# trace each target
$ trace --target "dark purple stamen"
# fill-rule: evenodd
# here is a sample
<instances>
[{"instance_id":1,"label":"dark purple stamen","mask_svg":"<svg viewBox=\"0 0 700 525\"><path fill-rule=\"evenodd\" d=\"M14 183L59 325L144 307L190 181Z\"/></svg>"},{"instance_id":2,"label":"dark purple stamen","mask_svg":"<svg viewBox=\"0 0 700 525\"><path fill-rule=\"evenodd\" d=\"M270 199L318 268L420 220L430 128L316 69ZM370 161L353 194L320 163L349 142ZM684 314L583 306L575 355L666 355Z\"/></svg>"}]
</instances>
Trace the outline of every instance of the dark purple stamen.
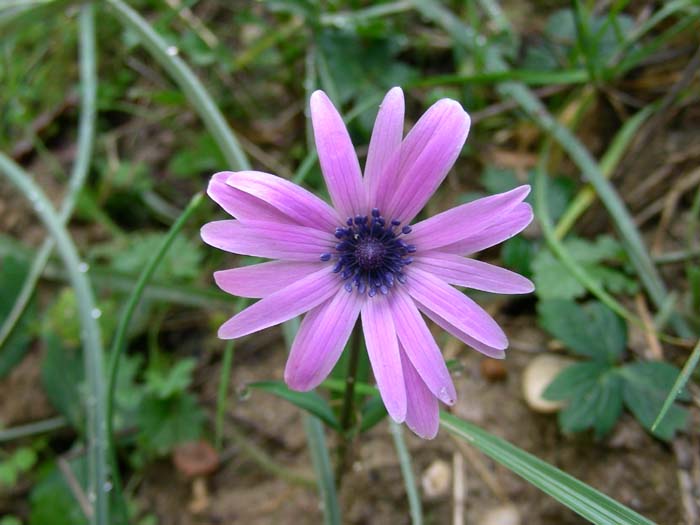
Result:
<instances>
[{"instance_id":1,"label":"dark purple stamen","mask_svg":"<svg viewBox=\"0 0 700 525\"><path fill-rule=\"evenodd\" d=\"M335 254L325 253L320 255L321 261L336 260L333 271L340 274L340 278L345 281L344 288L350 293L354 286L361 295L367 292L371 298L379 293L387 295L396 282L405 283L407 279L402 268L414 261L409 255L416 252L416 248L398 237L411 232L411 228L407 225L397 230L401 223L397 218L387 222L377 208L373 208L370 215L349 217L346 222L346 226L336 228L334 234L338 241L335 247Z\"/></svg>"}]
</instances>

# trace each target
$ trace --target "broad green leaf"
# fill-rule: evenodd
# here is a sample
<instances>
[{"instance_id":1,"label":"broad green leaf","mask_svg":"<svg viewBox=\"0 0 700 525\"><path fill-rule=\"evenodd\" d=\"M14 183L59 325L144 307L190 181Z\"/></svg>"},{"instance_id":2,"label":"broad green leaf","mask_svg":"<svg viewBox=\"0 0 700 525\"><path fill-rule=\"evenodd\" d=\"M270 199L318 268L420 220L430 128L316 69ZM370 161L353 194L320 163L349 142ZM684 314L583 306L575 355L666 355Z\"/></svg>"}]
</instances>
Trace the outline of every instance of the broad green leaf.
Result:
<instances>
[{"instance_id":1,"label":"broad green leaf","mask_svg":"<svg viewBox=\"0 0 700 525\"><path fill-rule=\"evenodd\" d=\"M610 362L614 362L621 356L625 349L627 336L625 321L601 303L592 301L582 306L572 301L554 299L541 301L538 305L539 324L552 335L563 343L576 354Z\"/></svg>"},{"instance_id":2,"label":"broad green leaf","mask_svg":"<svg viewBox=\"0 0 700 525\"><path fill-rule=\"evenodd\" d=\"M597 437L602 437L611 430L621 414L623 404L622 387L622 380L610 363L598 361L590 361L572 365L563 370L550 384L542 394L547 399L568 401L567 406L559 412L558 417L560 428L565 432L579 432L589 428L593 428Z\"/></svg>"},{"instance_id":3,"label":"broad green leaf","mask_svg":"<svg viewBox=\"0 0 700 525\"><path fill-rule=\"evenodd\" d=\"M485 454L557 500L595 525L654 525L654 523L602 493L542 460L470 423L464 421L448 413L441 412L441 425L451 432L462 438Z\"/></svg>"},{"instance_id":4,"label":"broad green leaf","mask_svg":"<svg viewBox=\"0 0 700 525\"><path fill-rule=\"evenodd\" d=\"M569 253L595 281L598 285L614 293L634 293L638 283L620 271L604 265L604 261L621 261L623 253L619 244L611 238L606 236L601 236L594 242L573 238L566 239L563 244ZM586 289L554 255L548 249L542 249L536 256L532 265L533 277L536 287L536 292L541 299L572 299L582 297L587 293Z\"/></svg>"},{"instance_id":5,"label":"broad green leaf","mask_svg":"<svg viewBox=\"0 0 700 525\"><path fill-rule=\"evenodd\" d=\"M30 303L14 328L12 333L0 350L0 379L7 374L21 361L29 347L31 339L30 323L35 314L33 303ZM19 259L7 255L0 262L0 304L0 323L8 316L22 287L28 271L27 264Z\"/></svg>"},{"instance_id":6,"label":"broad green leaf","mask_svg":"<svg viewBox=\"0 0 700 525\"><path fill-rule=\"evenodd\" d=\"M679 374L679 369L665 362L649 362L632 363L621 368L620 373L624 380L624 387L623 392L625 404L643 426L651 431L653 425L663 405L669 391L673 386ZM665 417L652 433L663 440L670 440L677 430L685 428L688 414L686 410L674 404L669 409ZM678 399L685 400L689 399L688 391L683 391L678 395Z\"/></svg>"},{"instance_id":7,"label":"broad green leaf","mask_svg":"<svg viewBox=\"0 0 700 525\"><path fill-rule=\"evenodd\" d=\"M260 390L273 394L286 400L317 417L336 430L340 430L340 426L335 416L325 400L321 396L314 392L299 392L291 390L282 382L278 381L266 381L251 383L247 387Z\"/></svg>"},{"instance_id":8,"label":"broad green leaf","mask_svg":"<svg viewBox=\"0 0 700 525\"><path fill-rule=\"evenodd\" d=\"M593 388L600 379L600 377L611 369L610 364L604 362L594 361L588 361L570 365L559 373L543 392L543 397L553 401L561 401L568 400L581 395Z\"/></svg>"},{"instance_id":9,"label":"broad green leaf","mask_svg":"<svg viewBox=\"0 0 700 525\"><path fill-rule=\"evenodd\" d=\"M593 427L596 438L601 438L610 432L619 418L622 411L623 403L622 387L624 381L612 370L599 376L597 382L587 391L578 393L575 397L571 398L566 408L559 412L558 419L561 429L566 432L578 432Z\"/></svg>"}]
</instances>

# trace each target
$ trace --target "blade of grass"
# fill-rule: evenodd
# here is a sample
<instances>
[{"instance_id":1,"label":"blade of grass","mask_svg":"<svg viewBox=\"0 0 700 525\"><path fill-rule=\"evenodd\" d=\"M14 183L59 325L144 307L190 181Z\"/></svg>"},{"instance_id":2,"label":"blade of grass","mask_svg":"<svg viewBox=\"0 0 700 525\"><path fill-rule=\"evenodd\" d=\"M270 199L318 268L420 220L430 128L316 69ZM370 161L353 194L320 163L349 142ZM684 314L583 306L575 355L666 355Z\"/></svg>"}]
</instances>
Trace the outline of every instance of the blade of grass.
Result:
<instances>
[{"instance_id":1,"label":"blade of grass","mask_svg":"<svg viewBox=\"0 0 700 525\"><path fill-rule=\"evenodd\" d=\"M322 504L322 509L325 525L339 525L343 522L337 496L334 476L323 427L321 420L309 414L305 414L303 420L310 454L316 477L316 481ZM299 319L295 318L283 324L283 333L287 347L290 348L300 324Z\"/></svg>"},{"instance_id":2,"label":"blade of grass","mask_svg":"<svg viewBox=\"0 0 700 525\"><path fill-rule=\"evenodd\" d=\"M0 430L0 443L7 442L14 440L36 435L37 434L49 432L63 428L68 426L68 421L62 416L55 417L35 422Z\"/></svg>"},{"instance_id":3,"label":"blade of grass","mask_svg":"<svg viewBox=\"0 0 700 525\"><path fill-rule=\"evenodd\" d=\"M116 383L121 355L124 351L127 332L132 317L140 301L146 286L178 234L188 220L203 200L203 194L200 192L195 195L180 216L173 224L160 245L142 271L125 304L115 332L110 352L110 357L108 370L107 401L106 419L109 439L109 447L114 469L115 489L119 490L119 476L116 467L116 448L113 435L114 403L115 401Z\"/></svg>"},{"instance_id":4,"label":"blade of grass","mask_svg":"<svg viewBox=\"0 0 700 525\"><path fill-rule=\"evenodd\" d=\"M94 16L91 9L85 15L81 14L80 31L80 44L79 61L81 94L80 109L80 118L76 156L64 199L59 214L59 220L65 225L72 214L79 194L85 182L90 165L94 142L96 117L97 70L96 65L96 48L94 24L83 19ZM53 237L47 237L36 254L24 283L11 310L0 328L0 349L3 347L26 308L32 296L37 283L50 257L54 247Z\"/></svg>"},{"instance_id":5,"label":"blade of grass","mask_svg":"<svg viewBox=\"0 0 700 525\"><path fill-rule=\"evenodd\" d=\"M342 524L340 508L337 500L332 469L322 423L316 418L307 414L304 418L304 426L313 466L316 473L318 489L321 497L325 525L338 525Z\"/></svg>"},{"instance_id":6,"label":"blade of grass","mask_svg":"<svg viewBox=\"0 0 700 525\"><path fill-rule=\"evenodd\" d=\"M90 282L84 271L75 245L57 213L48 199L27 173L4 154L0 153L0 169L19 190L32 204L36 213L54 238L57 250L65 266L75 293L81 325L81 334L87 391L86 401L87 419L88 465L89 472L88 493L93 505L93 511L90 517L90 523L97 525L110 525L109 498L108 442L103 367L103 350L99 325L97 321L100 313L96 306ZM92 16L92 4L85 4L81 13L81 24L92 24L94 20Z\"/></svg>"},{"instance_id":7,"label":"blade of grass","mask_svg":"<svg viewBox=\"0 0 700 525\"><path fill-rule=\"evenodd\" d=\"M465 75L459 74L438 75L416 80L405 84L404 88L421 87L452 84L491 84L506 81L518 81L530 85L574 84L587 83L590 75L584 70L575 69L573 70L545 71L527 70L517 70L486 72Z\"/></svg>"},{"instance_id":8,"label":"blade of grass","mask_svg":"<svg viewBox=\"0 0 700 525\"><path fill-rule=\"evenodd\" d=\"M189 67L177 54L176 48L169 46L163 38L153 30L149 23L127 4L121 0L105 0L121 23L136 33L146 49L160 65L169 73L184 92L202 119L219 146L227 161L230 169L241 170L250 169L250 164L242 148L225 119L211 97L197 77Z\"/></svg>"},{"instance_id":9,"label":"blade of grass","mask_svg":"<svg viewBox=\"0 0 700 525\"><path fill-rule=\"evenodd\" d=\"M465 440L495 461L503 465L575 512L596 525L652 525L654 523L595 489L536 457L470 423L463 421L449 413L441 412L440 418L441 426Z\"/></svg>"},{"instance_id":10,"label":"blade of grass","mask_svg":"<svg viewBox=\"0 0 700 525\"><path fill-rule=\"evenodd\" d=\"M215 423L215 446L217 450L221 450L223 439L223 429L226 410L227 406L229 386L235 348L234 344L234 340L229 340L225 345L218 384Z\"/></svg>"},{"instance_id":11,"label":"blade of grass","mask_svg":"<svg viewBox=\"0 0 700 525\"><path fill-rule=\"evenodd\" d=\"M653 433L661 422L662 422L668 411L682 391L694 370L697 366L700 359L700 339L684 365L682 370L670 391L656 419L652 425L651 430Z\"/></svg>"},{"instance_id":12,"label":"blade of grass","mask_svg":"<svg viewBox=\"0 0 700 525\"><path fill-rule=\"evenodd\" d=\"M554 254L569 271L588 291L616 313L628 321L642 328L646 327L642 320L627 309L603 288L574 258L555 234L547 203L547 191L548 187L546 169L551 143L549 139L542 148L538 165L535 171L534 198L535 215L540 223L543 235L548 246ZM663 333L655 333L659 339L676 344L686 344L685 340L676 338Z\"/></svg>"},{"instance_id":13,"label":"blade of grass","mask_svg":"<svg viewBox=\"0 0 700 525\"><path fill-rule=\"evenodd\" d=\"M600 168L602 174L607 180L611 177L635 135L656 109L656 105L648 105L626 121L613 138L609 147L601 159ZM554 233L557 239L562 239L574 225L576 221L595 200L597 194L591 184L586 184L579 192L561 217L555 228Z\"/></svg>"},{"instance_id":14,"label":"blade of grass","mask_svg":"<svg viewBox=\"0 0 700 525\"><path fill-rule=\"evenodd\" d=\"M420 496L413 472L410 455L405 442L401 425L396 423L390 419L389 424L395 448L396 449L407 495L411 517L411 521L413 525L423 525L421 501Z\"/></svg>"},{"instance_id":15,"label":"blade of grass","mask_svg":"<svg viewBox=\"0 0 700 525\"><path fill-rule=\"evenodd\" d=\"M505 99L513 99L524 112L544 131L548 133L556 140L582 172L583 178L591 184L613 219L632 262L643 284L657 308L664 304L667 294L667 290L651 260L642 238L623 202L612 185L603 175L598 165L585 147L569 130L558 123L539 99L525 85L515 82L505 82L496 86L498 93ZM414 0L414 6L426 17L445 28L457 42L470 49L475 32L452 13L434 0ZM501 56L495 51L486 55L486 71L501 71L508 70L508 66ZM693 336L693 332L681 316L674 315L671 320L673 327L681 337L689 338Z\"/></svg>"}]
</instances>

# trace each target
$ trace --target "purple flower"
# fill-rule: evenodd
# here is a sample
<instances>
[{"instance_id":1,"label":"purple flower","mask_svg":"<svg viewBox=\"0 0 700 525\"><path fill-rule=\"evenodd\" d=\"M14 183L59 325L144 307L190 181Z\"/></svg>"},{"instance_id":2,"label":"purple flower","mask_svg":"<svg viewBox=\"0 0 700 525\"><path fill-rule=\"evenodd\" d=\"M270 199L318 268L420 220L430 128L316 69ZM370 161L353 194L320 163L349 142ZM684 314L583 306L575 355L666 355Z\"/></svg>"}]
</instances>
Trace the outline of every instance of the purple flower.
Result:
<instances>
[{"instance_id":1,"label":"purple flower","mask_svg":"<svg viewBox=\"0 0 700 525\"><path fill-rule=\"evenodd\" d=\"M404 422L422 438L433 438L438 430L439 401L452 406L457 395L442 355L421 314L476 350L494 358L503 358L509 340L494 320L471 299L451 285L504 294L532 292L531 281L505 269L465 257L506 240L523 230L533 219L531 207L523 201L529 192L528 185L462 205L415 224L411 223L451 169L467 138L471 118L455 100L443 99L432 105L404 139L404 102L401 88L392 88L381 104L372 134L363 177L350 137L337 110L322 90L314 92L309 103L320 164L333 206L293 183L269 174L249 171L216 173L208 186L208 195L236 219L206 223L200 233L207 244L234 253L276 260L214 273L217 286L230 294L261 299L223 324L217 333L221 339L239 338L306 313L290 352L285 371L285 381L294 390L309 391L320 384L335 365L359 316L374 376L388 413L396 422Z\"/></svg>"}]
</instances>

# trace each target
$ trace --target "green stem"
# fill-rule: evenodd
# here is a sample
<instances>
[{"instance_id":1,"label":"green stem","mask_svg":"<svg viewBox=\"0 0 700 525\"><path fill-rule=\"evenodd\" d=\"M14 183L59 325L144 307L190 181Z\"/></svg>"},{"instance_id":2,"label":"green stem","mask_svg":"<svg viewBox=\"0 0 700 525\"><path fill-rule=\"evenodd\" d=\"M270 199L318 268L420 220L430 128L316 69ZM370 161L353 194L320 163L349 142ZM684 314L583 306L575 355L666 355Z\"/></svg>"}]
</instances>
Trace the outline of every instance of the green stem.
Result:
<instances>
[{"instance_id":1,"label":"green stem","mask_svg":"<svg viewBox=\"0 0 700 525\"><path fill-rule=\"evenodd\" d=\"M18 439L31 436L42 433L49 432L66 427L68 424L67 420L61 416L52 418L27 424L0 430L0 443L7 442Z\"/></svg>"},{"instance_id":2,"label":"green stem","mask_svg":"<svg viewBox=\"0 0 700 525\"><path fill-rule=\"evenodd\" d=\"M124 350L127 331L134 312L140 301L147 284L178 234L184 225L203 200L203 193L197 193L180 216L173 224L160 246L141 273L125 305L114 336L110 354L108 373L107 400L106 415L110 455L113 467L114 484L115 490L119 491L121 486L119 476L113 426L116 384L118 373L120 357Z\"/></svg>"},{"instance_id":3,"label":"green stem","mask_svg":"<svg viewBox=\"0 0 700 525\"><path fill-rule=\"evenodd\" d=\"M223 443L223 432L224 422L227 406L229 386L234 353L234 340L229 340L225 345L221 367L218 387L216 408L215 429L215 447L220 451Z\"/></svg>"},{"instance_id":4,"label":"green stem","mask_svg":"<svg viewBox=\"0 0 700 525\"><path fill-rule=\"evenodd\" d=\"M86 8L81 16L80 29L80 70L81 104L79 130L76 158L69 181L67 191L59 213L59 220L65 225L72 214L78 196L86 180L93 149L95 132L97 79L96 66L96 48L94 22L88 20L94 17L92 8ZM14 305L0 328L0 349L5 344L25 310L32 296L37 283L51 255L54 245L54 238L48 237L43 243L37 253Z\"/></svg>"},{"instance_id":5,"label":"green stem","mask_svg":"<svg viewBox=\"0 0 700 525\"><path fill-rule=\"evenodd\" d=\"M338 449L338 458L336 468L336 483L339 488L344 472L347 466L349 445L350 431L352 427L354 412L355 390L355 384L362 339L362 331L360 322L358 319L353 330L350 343L350 351L345 382L345 387L341 412L340 423L341 428L340 441Z\"/></svg>"},{"instance_id":6,"label":"green stem","mask_svg":"<svg viewBox=\"0 0 700 525\"><path fill-rule=\"evenodd\" d=\"M317 479L317 483L323 506L324 525L340 525L342 522L341 513L336 494L330 460L325 438L323 425L319 419L307 413L304 417L304 426L307 438L312 462Z\"/></svg>"},{"instance_id":7,"label":"green stem","mask_svg":"<svg viewBox=\"0 0 700 525\"><path fill-rule=\"evenodd\" d=\"M170 74L188 98L213 136L226 159L231 169L242 170L250 169L250 164L241 146L218 108L209 94L194 73L178 55L178 49L167 44L165 40L153 30L146 20L122 0L106 0L122 24L136 33L144 46L158 63Z\"/></svg>"},{"instance_id":8,"label":"green stem","mask_svg":"<svg viewBox=\"0 0 700 525\"><path fill-rule=\"evenodd\" d=\"M108 475L108 442L103 367L103 350L99 325L97 321L100 312L96 307L92 289L74 244L60 218L49 200L28 174L8 157L0 152L0 169L32 204L35 211L56 242L57 250L65 266L75 293L81 324L81 337L83 344L83 355L88 394L86 399L89 479L88 484L88 495L93 505L93 511L89 522L95 525L107 525L111 523L109 518ZM81 23L88 26L93 23L91 4L83 6Z\"/></svg>"},{"instance_id":9,"label":"green stem","mask_svg":"<svg viewBox=\"0 0 700 525\"><path fill-rule=\"evenodd\" d=\"M419 494L412 468L410 455L403 437L402 426L390 419L389 423L392 436L397 453L402 474L407 494L412 524L415 525L422 525L423 521L420 494Z\"/></svg>"}]
</instances>

